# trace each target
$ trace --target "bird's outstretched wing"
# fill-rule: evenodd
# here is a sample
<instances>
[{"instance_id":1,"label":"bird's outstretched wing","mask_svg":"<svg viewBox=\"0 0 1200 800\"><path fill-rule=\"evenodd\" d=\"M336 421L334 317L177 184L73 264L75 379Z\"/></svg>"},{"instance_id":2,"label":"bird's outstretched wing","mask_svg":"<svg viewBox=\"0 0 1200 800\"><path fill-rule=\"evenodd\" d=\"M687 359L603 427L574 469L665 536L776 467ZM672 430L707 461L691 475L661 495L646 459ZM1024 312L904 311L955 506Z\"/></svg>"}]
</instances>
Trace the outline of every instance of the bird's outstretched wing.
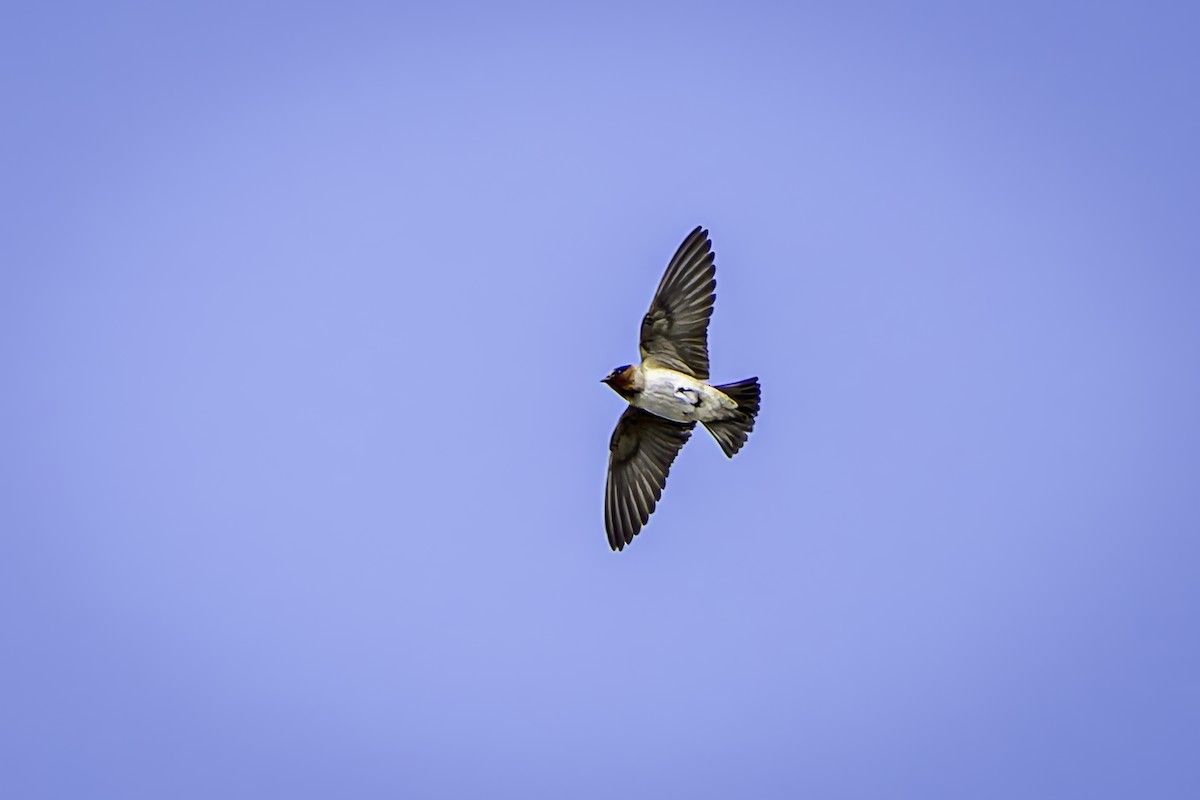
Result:
<instances>
[{"instance_id":1,"label":"bird's outstretched wing","mask_svg":"<svg viewBox=\"0 0 1200 800\"><path fill-rule=\"evenodd\" d=\"M652 364L686 373L703 380L709 378L709 360L707 348L707 330L715 299L715 278L714 255L706 230L698 226L683 242L667 267L650 308L643 320L640 335L640 349L643 360Z\"/></svg>"},{"instance_id":2,"label":"bird's outstretched wing","mask_svg":"<svg viewBox=\"0 0 1200 800\"><path fill-rule=\"evenodd\" d=\"M677 423L630 406L619 419L610 442L610 457L605 496L605 524L609 545L614 550L621 550L633 540L654 510L663 490L671 464L692 433L695 423Z\"/></svg>"}]
</instances>

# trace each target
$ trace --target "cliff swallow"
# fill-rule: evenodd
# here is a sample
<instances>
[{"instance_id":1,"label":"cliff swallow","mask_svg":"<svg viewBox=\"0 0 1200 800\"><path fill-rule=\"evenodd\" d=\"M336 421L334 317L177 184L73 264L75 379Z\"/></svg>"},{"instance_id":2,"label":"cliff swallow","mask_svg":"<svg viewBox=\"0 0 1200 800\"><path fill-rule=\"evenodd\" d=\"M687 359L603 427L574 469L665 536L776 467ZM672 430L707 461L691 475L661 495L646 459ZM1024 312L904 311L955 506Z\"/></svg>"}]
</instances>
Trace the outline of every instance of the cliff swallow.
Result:
<instances>
[{"instance_id":1,"label":"cliff swallow","mask_svg":"<svg viewBox=\"0 0 1200 800\"><path fill-rule=\"evenodd\" d=\"M761 397L757 377L718 386L709 385L707 330L715 299L715 256L706 230L698 227L687 236L668 265L640 329L641 364L618 367L602 380L629 403L611 438L605 498L605 525L610 548L622 551L647 522L661 496L671 464L691 434L697 421L704 425L730 459L741 449L753 428Z\"/></svg>"}]
</instances>

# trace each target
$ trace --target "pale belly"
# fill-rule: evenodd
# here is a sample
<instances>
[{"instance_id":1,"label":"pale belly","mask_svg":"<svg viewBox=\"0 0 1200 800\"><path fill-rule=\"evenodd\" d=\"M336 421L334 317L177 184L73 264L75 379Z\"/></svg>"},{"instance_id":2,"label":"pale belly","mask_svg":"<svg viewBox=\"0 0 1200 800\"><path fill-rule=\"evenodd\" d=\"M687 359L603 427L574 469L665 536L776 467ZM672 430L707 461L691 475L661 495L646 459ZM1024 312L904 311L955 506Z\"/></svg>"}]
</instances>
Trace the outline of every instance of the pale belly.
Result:
<instances>
[{"instance_id":1,"label":"pale belly","mask_svg":"<svg viewBox=\"0 0 1200 800\"><path fill-rule=\"evenodd\" d=\"M727 418L733 415L737 404L718 390L691 376L671 370L655 368L646 368L643 373L645 383L643 391L634 399L633 405L662 417L679 422L710 421Z\"/></svg>"}]
</instances>

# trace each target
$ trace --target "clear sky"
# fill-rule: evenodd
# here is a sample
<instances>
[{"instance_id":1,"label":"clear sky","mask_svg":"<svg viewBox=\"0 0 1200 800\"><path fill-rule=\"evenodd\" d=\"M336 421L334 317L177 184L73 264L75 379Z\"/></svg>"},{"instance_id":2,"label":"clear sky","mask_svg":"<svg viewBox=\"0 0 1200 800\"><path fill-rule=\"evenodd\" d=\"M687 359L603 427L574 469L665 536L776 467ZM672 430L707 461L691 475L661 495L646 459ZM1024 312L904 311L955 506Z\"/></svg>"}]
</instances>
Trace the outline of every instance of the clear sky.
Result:
<instances>
[{"instance_id":1,"label":"clear sky","mask_svg":"<svg viewBox=\"0 0 1200 800\"><path fill-rule=\"evenodd\" d=\"M1015 798L1200 797L1200 696L1200 13L1185 3L803 4L282 4L32 3L2 12L0 156L0 600L0 795L13 798L618 797ZM602 499L608 439L623 402L598 379L637 357L637 327L670 254L696 224L712 230L719 283L710 340L715 381L761 377L764 409L748 446L731 462L703 432L681 452L658 512L629 550L614 555L605 544Z\"/></svg>"}]
</instances>

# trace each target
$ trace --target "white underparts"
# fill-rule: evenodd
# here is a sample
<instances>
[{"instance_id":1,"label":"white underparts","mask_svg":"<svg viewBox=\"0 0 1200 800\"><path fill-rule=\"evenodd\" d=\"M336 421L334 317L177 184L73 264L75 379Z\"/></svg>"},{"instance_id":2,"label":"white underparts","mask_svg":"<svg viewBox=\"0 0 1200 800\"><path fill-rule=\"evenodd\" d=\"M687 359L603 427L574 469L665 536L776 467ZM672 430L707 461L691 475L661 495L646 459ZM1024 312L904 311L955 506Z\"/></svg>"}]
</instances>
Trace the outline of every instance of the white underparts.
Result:
<instances>
[{"instance_id":1,"label":"white underparts","mask_svg":"<svg viewBox=\"0 0 1200 800\"><path fill-rule=\"evenodd\" d=\"M632 401L634 405L662 417L680 422L705 422L731 418L737 406L735 402L715 388L691 376L669 369L642 367L644 388Z\"/></svg>"}]
</instances>

